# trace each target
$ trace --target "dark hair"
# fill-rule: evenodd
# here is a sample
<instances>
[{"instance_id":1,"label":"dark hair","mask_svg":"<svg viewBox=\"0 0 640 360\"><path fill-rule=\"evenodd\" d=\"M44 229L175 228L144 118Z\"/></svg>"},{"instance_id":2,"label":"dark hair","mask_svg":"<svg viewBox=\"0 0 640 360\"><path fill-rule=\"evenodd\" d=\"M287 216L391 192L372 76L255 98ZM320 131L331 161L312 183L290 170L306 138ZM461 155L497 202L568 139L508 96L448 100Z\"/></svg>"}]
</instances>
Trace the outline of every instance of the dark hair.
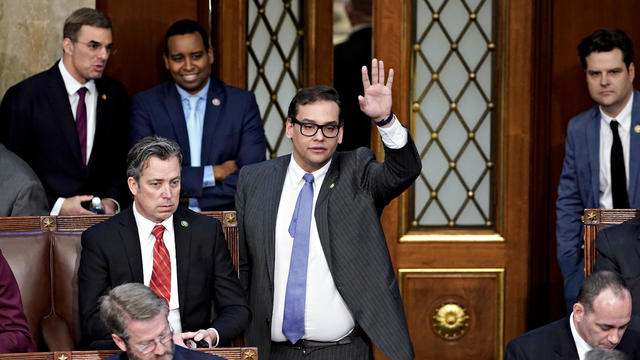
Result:
<instances>
[{"instance_id":1,"label":"dark hair","mask_svg":"<svg viewBox=\"0 0 640 360\"><path fill-rule=\"evenodd\" d=\"M108 16L101 12L90 8L81 8L76 10L65 20L63 28L63 39L68 38L75 42L77 41L77 35L80 28L84 25L92 26L102 28L111 29L112 25Z\"/></svg>"},{"instance_id":2,"label":"dark hair","mask_svg":"<svg viewBox=\"0 0 640 360\"><path fill-rule=\"evenodd\" d=\"M149 136L138 140L129 151L127 157L127 177L133 177L138 182L144 168L147 164L149 159L154 156L159 158L161 160L166 160L172 157L176 157L181 165L183 159L180 147L177 143L171 140L157 136Z\"/></svg>"},{"instance_id":3,"label":"dark hair","mask_svg":"<svg viewBox=\"0 0 640 360\"><path fill-rule=\"evenodd\" d=\"M309 88L305 88L296 94L290 103L288 110L287 117L292 119L296 119L298 112L298 108L300 105L304 105L320 101L329 101L334 102L338 105L339 111L339 125L343 125L342 111L338 92L332 87L325 85L320 85Z\"/></svg>"},{"instance_id":4,"label":"dark hair","mask_svg":"<svg viewBox=\"0 0 640 360\"><path fill-rule=\"evenodd\" d=\"M164 49L165 55L168 55L168 42L170 37L177 35L191 34L196 32L200 34L202 40L206 51L208 51L210 46L208 36L204 28L200 24L195 21L188 19L182 19L172 24L168 29L165 35L165 45Z\"/></svg>"},{"instance_id":5,"label":"dark hair","mask_svg":"<svg viewBox=\"0 0 640 360\"><path fill-rule=\"evenodd\" d=\"M151 319L161 313L167 315L167 306L165 300L160 297L150 288L141 283L125 283L114 288L106 295L100 299L100 316L111 332L126 341L129 337L127 329L128 325L131 320L144 320Z\"/></svg>"},{"instance_id":6,"label":"dark hair","mask_svg":"<svg viewBox=\"0 0 640 360\"><path fill-rule=\"evenodd\" d=\"M624 279L614 272L608 271L599 271L593 273L583 281L578 294L577 302L583 305L585 313L590 313L593 308L593 303L596 297L605 290L611 290L617 298L622 298L626 295L630 295L630 291Z\"/></svg>"},{"instance_id":7,"label":"dark hair","mask_svg":"<svg viewBox=\"0 0 640 360\"><path fill-rule=\"evenodd\" d=\"M617 48L621 50L623 56L623 60L627 68L629 67L633 60L633 55L634 55L632 43L630 39L623 30L614 30L600 29L583 39L581 43L578 46L578 51L583 69L587 69L586 57L593 52L606 52L611 51Z\"/></svg>"}]
</instances>

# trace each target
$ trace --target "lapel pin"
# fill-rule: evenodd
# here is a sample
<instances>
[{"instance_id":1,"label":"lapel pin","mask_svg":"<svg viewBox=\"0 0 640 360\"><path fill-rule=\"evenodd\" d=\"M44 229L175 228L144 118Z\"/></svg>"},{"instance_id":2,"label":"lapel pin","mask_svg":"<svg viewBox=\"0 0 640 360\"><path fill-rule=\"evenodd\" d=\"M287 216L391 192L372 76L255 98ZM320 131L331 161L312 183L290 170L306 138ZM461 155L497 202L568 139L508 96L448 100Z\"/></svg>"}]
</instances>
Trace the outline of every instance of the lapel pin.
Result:
<instances>
[{"instance_id":1,"label":"lapel pin","mask_svg":"<svg viewBox=\"0 0 640 360\"><path fill-rule=\"evenodd\" d=\"M330 186L330 189L333 189L335 185L333 182Z\"/></svg>"},{"instance_id":2,"label":"lapel pin","mask_svg":"<svg viewBox=\"0 0 640 360\"><path fill-rule=\"evenodd\" d=\"M222 103L221 102L218 98L214 98L213 100L212 98L212 103L214 106L218 106Z\"/></svg>"},{"instance_id":3,"label":"lapel pin","mask_svg":"<svg viewBox=\"0 0 640 360\"><path fill-rule=\"evenodd\" d=\"M189 223L187 221L183 220L180 223L181 226L185 228L189 226Z\"/></svg>"},{"instance_id":4,"label":"lapel pin","mask_svg":"<svg viewBox=\"0 0 640 360\"><path fill-rule=\"evenodd\" d=\"M101 96L102 100L106 100L107 99L107 95L106 94L102 94Z\"/></svg>"},{"instance_id":5,"label":"lapel pin","mask_svg":"<svg viewBox=\"0 0 640 360\"><path fill-rule=\"evenodd\" d=\"M640 125L636 125L634 128L634 132L636 133L640 133Z\"/></svg>"}]
</instances>

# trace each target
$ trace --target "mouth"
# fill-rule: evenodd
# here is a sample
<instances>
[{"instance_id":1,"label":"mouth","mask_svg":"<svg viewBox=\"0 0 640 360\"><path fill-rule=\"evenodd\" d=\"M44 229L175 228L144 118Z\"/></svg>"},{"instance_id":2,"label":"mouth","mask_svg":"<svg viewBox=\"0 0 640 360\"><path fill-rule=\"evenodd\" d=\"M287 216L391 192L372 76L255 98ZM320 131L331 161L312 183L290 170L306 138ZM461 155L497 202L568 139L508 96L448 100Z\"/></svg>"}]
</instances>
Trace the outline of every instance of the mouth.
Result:
<instances>
[{"instance_id":1,"label":"mouth","mask_svg":"<svg viewBox=\"0 0 640 360\"><path fill-rule=\"evenodd\" d=\"M325 147L316 146L314 147L309 147L309 150L313 153L321 153L327 150L326 149Z\"/></svg>"},{"instance_id":2,"label":"mouth","mask_svg":"<svg viewBox=\"0 0 640 360\"><path fill-rule=\"evenodd\" d=\"M100 72L104 71L105 66L103 65L94 65L94 69L96 72Z\"/></svg>"},{"instance_id":3,"label":"mouth","mask_svg":"<svg viewBox=\"0 0 640 360\"><path fill-rule=\"evenodd\" d=\"M195 74L190 74L182 75L182 77L186 82L190 82L194 81L198 78L198 74L197 73Z\"/></svg>"}]
</instances>

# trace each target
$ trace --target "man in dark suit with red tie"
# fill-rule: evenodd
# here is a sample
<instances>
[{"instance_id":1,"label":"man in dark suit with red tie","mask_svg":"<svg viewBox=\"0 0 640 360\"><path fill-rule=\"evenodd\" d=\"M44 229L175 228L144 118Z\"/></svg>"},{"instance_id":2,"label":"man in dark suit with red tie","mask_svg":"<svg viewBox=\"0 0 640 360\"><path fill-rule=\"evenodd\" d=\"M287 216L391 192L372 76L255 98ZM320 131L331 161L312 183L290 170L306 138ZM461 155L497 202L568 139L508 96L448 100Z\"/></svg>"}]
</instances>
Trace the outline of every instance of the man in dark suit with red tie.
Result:
<instances>
[{"instance_id":1,"label":"man in dark suit with red tie","mask_svg":"<svg viewBox=\"0 0 640 360\"><path fill-rule=\"evenodd\" d=\"M93 196L101 197L105 211L112 214L120 208L118 202L128 202L125 186L125 160L127 149L128 115L128 97L125 87L119 82L103 75L108 59L113 51L111 21L106 15L94 9L82 8L73 12L65 21L62 40L63 57L52 68L29 78L11 87L4 96L0 109L0 141L29 164L41 181L45 189L52 215L79 215L92 213L82 207L82 202L91 200Z\"/></svg>"},{"instance_id":2,"label":"man in dark suit with red tie","mask_svg":"<svg viewBox=\"0 0 640 360\"><path fill-rule=\"evenodd\" d=\"M182 156L179 146L173 141L157 137L146 137L136 143L129 153L127 163L128 187L134 198L133 206L85 231L82 236L82 249L78 274L79 308L83 334L83 345L92 348L114 348L110 333L99 317L98 300L116 286L129 282L143 283L156 291L167 303L169 318L176 344L184 346L187 340L205 340L208 345L228 344L231 339L242 333L248 324L250 313L229 253L220 222L178 205L181 185L180 167Z\"/></svg>"}]
</instances>

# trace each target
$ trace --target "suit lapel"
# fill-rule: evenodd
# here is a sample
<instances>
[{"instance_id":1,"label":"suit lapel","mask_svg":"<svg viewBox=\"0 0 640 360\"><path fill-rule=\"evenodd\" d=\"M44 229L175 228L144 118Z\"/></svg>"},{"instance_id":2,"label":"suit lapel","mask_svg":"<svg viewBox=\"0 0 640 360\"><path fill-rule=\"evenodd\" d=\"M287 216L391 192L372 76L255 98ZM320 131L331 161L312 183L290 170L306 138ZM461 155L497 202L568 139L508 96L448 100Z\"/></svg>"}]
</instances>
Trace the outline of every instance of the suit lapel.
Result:
<instances>
[{"instance_id":1,"label":"suit lapel","mask_svg":"<svg viewBox=\"0 0 640 360\"><path fill-rule=\"evenodd\" d=\"M267 260L267 269L271 285L273 285L274 273L275 249L276 221L280 199L282 193L288 166L291 157L290 155L281 157L277 159L273 168L273 173L265 181L264 202L265 208L263 212L264 219L264 223L266 227L266 232L264 235L266 242L264 245L265 257Z\"/></svg>"},{"instance_id":2,"label":"suit lapel","mask_svg":"<svg viewBox=\"0 0 640 360\"><path fill-rule=\"evenodd\" d=\"M586 147L588 155L588 163L590 167L591 179L595 179L591 183L591 188L592 198L596 207L599 205L599 157L600 123L600 113L597 105L591 109L591 126L586 126L585 130L586 132ZM574 155L577 157L580 155L576 154ZM583 150L577 149L578 152Z\"/></svg>"},{"instance_id":3,"label":"suit lapel","mask_svg":"<svg viewBox=\"0 0 640 360\"><path fill-rule=\"evenodd\" d=\"M104 137L108 132L108 128L110 119L110 110L115 106L110 103L111 100L107 93L104 83L98 78L95 82L97 94L96 121L96 125L92 151L89 156L89 160L87 164L87 168L92 165L92 160L97 149L109 149L109 146L101 146L102 141L108 142L111 140Z\"/></svg>"},{"instance_id":4,"label":"suit lapel","mask_svg":"<svg viewBox=\"0 0 640 360\"><path fill-rule=\"evenodd\" d=\"M630 206L634 208L640 207L640 201L638 192L640 164L640 133L636 132L635 129L640 126L640 92L634 90L633 97L633 103L631 115L630 132L629 168L629 186L628 184L629 194Z\"/></svg>"},{"instance_id":5,"label":"suit lapel","mask_svg":"<svg viewBox=\"0 0 640 360\"><path fill-rule=\"evenodd\" d=\"M185 317L184 310L187 299L185 297L187 292L190 264L190 259L189 254L192 241L192 234L190 224L187 213L180 206L174 214L173 221L175 236L176 266L179 298L181 317Z\"/></svg>"},{"instance_id":6,"label":"suit lapel","mask_svg":"<svg viewBox=\"0 0 640 360\"><path fill-rule=\"evenodd\" d=\"M319 193L315 208L315 219L321 245L330 270L333 270L331 252L331 245L329 232L328 213L328 200L339 178L339 170L340 158L337 152L335 153L332 159L331 165L326 175Z\"/></svg>"},{"instance_id":7,"label":"suit lapel","mask_svg":"<svg viewBox=\"0 0 640 360\"><path fill-rule=\"evenodd\" d=\"M217 81L211 78L205 106L205 110L204 119L201 152L201 162L204 164L210 164L214 163L216 159L209 159L209 151L205 150L214 148L215 134L215 129L223 124L218 124L218 119L221 119L219 113L223 106L225 98L222 88ZM213 99L218 99L217 105L213 105Z\"/></svg>"},{"instance_id":8,"label":"suit lapel","mask_svg":"<svg viewBox=\"0 0 640 360\"><path fill-rule=\"evenodd\" d=\"M121 225L119 233L122 244L125 250L133 280L137 282L143 283L143 276L142 259L139 236L132 208L126 209L126 215L121 220Z\"/></svg>"},{"instance_id":9,"label":"suit lapel","mask_svg":"<svg viewBox=\"0 0 640 360\"><path fill-rule=\"evenodd\" d=\"M71 148L76 164L84 166L82 163L82 156L74 118L70 104L68 94L57 63L47 72L53 81L47 81L49 90L45 92L50 104L52 114L58 114L62 115L52 117L57 124L62 134L63 142Z\"/></svg>"},{"instance_id":10,"label":"suit lapel","mask_svg":"<svg viewBox=\"0 0 640 360\"><path fill-rule=\"evenodd\" d=\"M184 159L184 163L190 164L190 149L185 119L180 96L175 86L176 86L175 82L169 81L165 90L165 97L163 103L167 111L167 117L171 123L177 141L181 148Z\"/></svg>"},{"instance_id":11,"label":"suit lapel","mask_svg":"<svg viewBox=\"0 0 640 360\"><path fill-rule=\"evenodd\" d=\"M556 360L562 360L573 359L578 360L579 358L576 345L571 332L569 321L571 321L571 317L569 316L561 320L562 321L561 328L562 333L554 339L556 346L555 345Z\"/></svg>"}]
</instances>

